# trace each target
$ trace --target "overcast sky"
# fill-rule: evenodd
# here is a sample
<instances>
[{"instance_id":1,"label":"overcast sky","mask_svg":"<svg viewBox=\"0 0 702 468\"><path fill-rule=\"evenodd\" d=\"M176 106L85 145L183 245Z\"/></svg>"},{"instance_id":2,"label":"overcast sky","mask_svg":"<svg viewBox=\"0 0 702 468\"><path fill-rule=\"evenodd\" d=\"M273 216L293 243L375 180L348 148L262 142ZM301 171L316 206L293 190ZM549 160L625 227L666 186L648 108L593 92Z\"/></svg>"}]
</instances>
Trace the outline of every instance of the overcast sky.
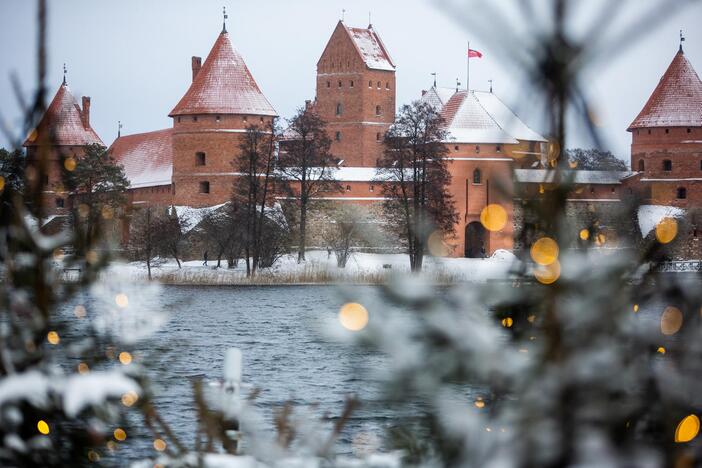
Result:
<instances>
[{"instance_id":1,"label":"overcast sky","mask_svg":"<svg viewBox=\"0 0 702 468\"><path fill-rule=\"evenodd\" d=\"M495 92L537 130L543 132L539 118L530 110L527 92L510 62L497 52L495 42L499 36L485 37L445 4L459 5L461 0L213 0L179 0L157 1L131 0L50 0L49 56L50 98L61 83L63 62L67 62L69 85L78 100L82 94L92 96L91 119L94 128L108 146L116 138L118 120L123 121L123 135L171 127L167 114L186 91L191 80L190 57L195 54L205 58L221 29L221 7L226 4L229 13L228 28L235 47L240 51L265 95L281 116L288 117L314 93L316 63L344 8L347 25L367 27L369 10L373 23L397 64L397 105L413 100L432 84L431 72L438 72L440 86L455 86L456 76L464 83L466 41L485 55L481 60L471 60L471 89L488 89L487 79L494 79ZM678 29L685 29L687 57L698 71L702 71L702 2L697 2L660 23L654 31L630 44L611 44L612 49L630 45L613 60L605 60L586 76L586 90L599 115L606 146L628 162L630 137L626 130L647 99L678 49ZM0 110L3 118L19 132L21 115L12 90L9 75L16 72L28 95L33 83L36 65L33 52L36 44L35 2L26 0L0 0L2 59L0 66ZM630 1L624 18L632 18L649 0ZM584 132L577 131L569 145L585 146L589 144ZM491 0L504 7L517 3L509 0ZM583 1L586 10L595 8L596 0ZM0 147L9 144L4 135L0 137Z\"/></svg>"}]
</instances>

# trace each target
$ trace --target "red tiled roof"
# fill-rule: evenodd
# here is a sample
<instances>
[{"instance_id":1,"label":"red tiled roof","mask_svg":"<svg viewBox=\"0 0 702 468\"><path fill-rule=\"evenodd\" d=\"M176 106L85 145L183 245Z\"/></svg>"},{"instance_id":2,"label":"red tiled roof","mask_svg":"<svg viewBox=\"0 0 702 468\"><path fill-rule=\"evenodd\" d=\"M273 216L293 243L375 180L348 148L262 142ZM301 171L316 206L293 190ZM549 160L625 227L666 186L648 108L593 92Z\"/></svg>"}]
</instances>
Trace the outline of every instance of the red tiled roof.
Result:
<instances>
[{"instance_id":1,"label":"red tiled roof","mask_svg":"<svg viewBox=\"0 0 702 468\"><path fill-rule=\"evenodd\" d=\"M378 70L395 71L395 66L390 56L376 31L369 25L368 29L347 27L344 25L358 51L368 68Z\"/></svg>"},{"instance_id":2,"label":"red tiled roof","mask_svg":"<svg viewBox=\"0 0 702 468\"><path fill-rule=\"evenodd\" d=\"M676 126L702 126L702 82L692 66L681 49L676 55L644 107L628 129L630 131L636 128Z\"/></svg>"},{"instance_id":3,"label":"red tiled roof","mask_svg":"<svg viewBox=\"0 0 702 468\"><path fill-rule=\"evenodd\" d=\"M131 188L135 188L166 185L171 184L173 168L173 153L172 138L173 128L125 136L116 139L108 150L109 154L123 167Z\"/></svg>"},{"instance_id":4,"label":"red tiled roof","mask_svg":"<svg viewBox=\"0 0 702 468\"><path fill-rule=\"evenodd\" d=\"M218 38L195 79L186 93L168 116L195 114L243 114L276 116L276 112L259 88L241 56L232 46L228 33L222 32Z\"/></svg>"},{"instance_id":5,"label":"red tiled roof","mask_svg":"<svg viewBox=\"0 0 702 468\"><path fill-rule=\"evenodd\" d=\"M29 136L24 143L24 147L36 146L42 141L48 141L55 145L70 146L81 146L91 144L105 145L89 124L86 128L83 124L82 112L70 91L68 85L64 82L60 87L36 128Z\"/></svg>"}]
</instances>

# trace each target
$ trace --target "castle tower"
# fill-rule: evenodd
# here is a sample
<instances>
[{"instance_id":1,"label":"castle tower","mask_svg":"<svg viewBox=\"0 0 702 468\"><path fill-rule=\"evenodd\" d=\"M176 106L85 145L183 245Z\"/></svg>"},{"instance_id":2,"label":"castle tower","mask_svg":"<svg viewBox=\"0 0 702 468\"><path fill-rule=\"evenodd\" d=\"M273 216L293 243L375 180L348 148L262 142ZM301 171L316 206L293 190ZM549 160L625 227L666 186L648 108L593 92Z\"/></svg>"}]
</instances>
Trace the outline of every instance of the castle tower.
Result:
<instances>
[{"instance_id":1,"label":"castle tower","mask_svg":"<svg viewBox=\"0 0 702 468\"><path fill-rule=\"evenodd\" d=\"M638 172L640 184L644 190L644 197L654 204L670 204L683 207L690 206L702 206L702 82L685 55L682 45L644 107L628 129L632 134L631 157L631 169Z\"/></svg>"},{"instance_id":2,"label":"castle tower","mask_svg":"<svg viewBox=\"0 0 702 468\"><path fill-rule=\"evenodd\" d=\"M173 120L173 172L172 179L173 203L177 205L200 206L210 206L226 202L231 198L233 175L232 163L238 151L242 136L248 126L255 124L268 125L277 114L258 86L240 54L232 47L228 32L224 28L203 64L198 56L192 58L193 81L188 90L169 115Z\"/></svg>"},{"instance_id":3,"label":"castle tower","mask_svg":"<svg viewBox=\"0 0 702 468\"><path fill-rule=\"evenodd\" d=\"M343 160L342 167L375 167L376 161L383 151L383 136L395 118L395 101L396 97L395 66L379 36L371 25L366 28L352 28L339 21L317 64L316 110L328 124L328 132L332 142L331 153Z\"/></svg>"},{"instance_id":4,"label":"castle tower","mask_svg":"<svg viewBox=\"0 0 702 468\"><path fill-rule=\"evenodd\" d=\"M65 214L69 207L68 200L68 195L62 187L61 167L62 159L69 156L80 157L84 152L84 146L92 144L105 145L90 125L90 97L82 97L82 110L71 93L64 75L64 80L37 126L30 134L23 145L27 150L28 176L32 167L37 167L40 158L44 155L48 158L43 179L41 183L44 189L45 200L42 215Z\"/></svg>"}]
</instances>

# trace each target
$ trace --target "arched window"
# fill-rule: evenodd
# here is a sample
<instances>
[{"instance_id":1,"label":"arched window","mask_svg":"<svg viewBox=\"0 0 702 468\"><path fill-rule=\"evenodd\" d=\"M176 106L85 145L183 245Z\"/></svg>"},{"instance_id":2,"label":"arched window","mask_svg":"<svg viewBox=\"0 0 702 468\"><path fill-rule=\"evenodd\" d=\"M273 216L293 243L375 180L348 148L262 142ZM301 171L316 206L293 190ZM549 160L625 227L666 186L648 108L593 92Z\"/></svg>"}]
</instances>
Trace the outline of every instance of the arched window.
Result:
<instances>
[{"instance_id":1,"label":"arched window","mask_svg":"<svg viewBox=\"0 0 702 468\"><path fill-rule=\"evenodd\" d=\"M645 168L645 163L643 159L640 159L638 163L638 171L640 172L644 172Z\"/></svg>"},{"instance_id":2,"label":"arched window","mask_svg":"<svg viewBox=\"0 0 702 468\"><path fill-rule=\"evenodd\" d=\"M341 103L337 103L336 108L336 115L338 116L342 115L343 108Z\"/></svg>"},{"instance_id":3,"label":"arched window","mask_svg":"<svg viewBox=\"0 0 702 468\"><path fill-rule=\"evenodd\" d=\"M663 161L663 170L666 171L672 171L672 161L668 159L664 160Z\"/></svg>"},{"instance_id":4,"label":"arched window","mask_svg":"<svg viewBox=\"0 0 702 468\"><path fill-rule=\"evenodd\" d=\"M687 192L685 187L679 187L676 192L678 193L676 195L678 199L686 199L687 197Z\"/></svg>"},{"instance_id":5,"label":"arched window","mask_svg":"<svg viewBox=\"0 0 702 468\"><path fill-rule=\"evenodd\" d=\"M476 168L473 172L473 183L476 184L480 184L481 182L481 170Z\"/></svg>"}]
</instances>

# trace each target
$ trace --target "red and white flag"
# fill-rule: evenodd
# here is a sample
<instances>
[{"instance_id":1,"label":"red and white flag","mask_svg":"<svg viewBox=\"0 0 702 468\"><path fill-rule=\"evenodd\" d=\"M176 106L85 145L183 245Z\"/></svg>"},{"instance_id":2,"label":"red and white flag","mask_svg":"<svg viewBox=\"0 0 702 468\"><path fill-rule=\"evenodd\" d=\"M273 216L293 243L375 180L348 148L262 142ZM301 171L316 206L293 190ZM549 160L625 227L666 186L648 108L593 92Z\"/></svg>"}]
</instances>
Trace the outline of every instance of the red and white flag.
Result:
<instances>
[{"instance_id":1,"label":"red and white flag","mask_svg":"<svg viewBox=\"0 0 702 468\"><path fill-rule=\"evenodd\" d=\"M468 48L468 58L482 58L483 56L484 55L480 52L476 50Z\"/></svg>"}]
</instances>

